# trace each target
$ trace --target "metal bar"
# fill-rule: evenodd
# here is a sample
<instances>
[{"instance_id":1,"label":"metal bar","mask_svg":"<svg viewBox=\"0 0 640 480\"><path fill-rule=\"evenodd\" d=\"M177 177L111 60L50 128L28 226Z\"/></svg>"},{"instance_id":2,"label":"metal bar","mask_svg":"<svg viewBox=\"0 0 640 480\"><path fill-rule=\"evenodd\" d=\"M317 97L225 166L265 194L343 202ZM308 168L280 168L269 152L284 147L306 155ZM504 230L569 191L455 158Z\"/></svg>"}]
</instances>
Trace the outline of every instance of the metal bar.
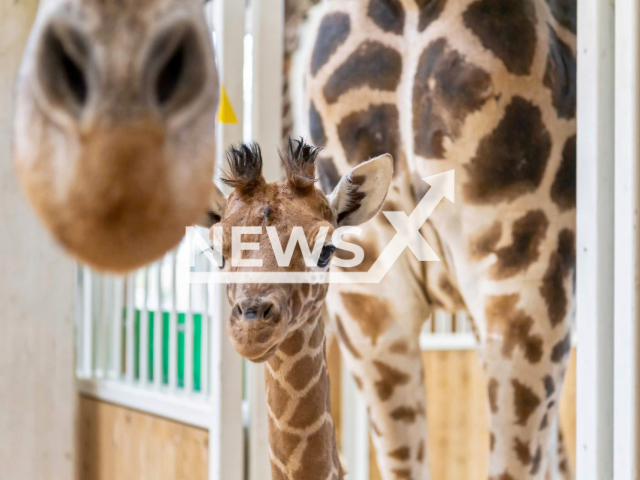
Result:
<instances>
[{"instance_id":1,"label":"metal bar","mask_svg":"<svg viewBox=\"0 0 640 480\"><path fill-rule=\"evenodd\" d=\"M162 372L163 350L162 346L163 330L163 311L162 306L163 302L162 287L162 274L163 260L160 260L157 264L157 274L156 278L157 288L157 303L154 318L153 345L153 350L154 354L153 361L153 381L155 389L160 389L162 385Z\"/></svg>"},{"instance_id":2,"label":"metal bar","mask_svg":"<svg viewBox=\"0 0 640 480\"><path fill-rule=\"evenodd\" d=\"M226 326L229 310L225 285L207 285L207 305L211 297L211 322L208 331L208 355L202 354L207 367L202 370L210 393L209 399L213 410L209 432L209 480L246 480L245 469L245 437L242 414L242 359L232 348L226 334ZM220 172L225 158L224 152L228 145L243 141L244 113L244 100L249 92L245 92L243 75L245 66L246 2L234 0L219 0L209 4L215 32L220 80L225 89L237 119L237 123L218 123L216 134L218 145L216 161ZM203 343L205 333L203 328Z\"/></svg>"},{"instance_id":3,"label":"metal bar","mask_svg":"<svg viewBox=\"0 0 640 480\"><path fill-rule=\"evenodd\" d=\"M577 316L579 320L577 360L577 477L581 480L611 480L613 476L613 308L614 261L612 247L614 243L614 200L613 189L614 167L614 14L613 1L585 0L578 3L578 86L577 219Z\"/></svg>"},{"instance_id":4,"label":"metal bar","mask_svg":"<svg viewBox=\"0 0 640 480\"><path fill-rule=\"evenodd\" d=\"M187 287L187 307L185 312L184 337L184 357L184 388L187 394L192 394L193 390L194 360L193 362L194 352L194 320L192 300L192 285L190 282Z\"/></svg>"},{"instance_id":5,"label":"metal bar","mask_svg":"<svg viewBox=\"0 0 640 480\"><path fill-rule=\"evenodd\" d=\"M110 378L119 379L122 373L122 327L124 291L124 280L121 276L113 279L113 298L114 304L112 316L112 324L111 331L112 335L111 346L111 359Z\"/></svg>"},{"instance_id":6,"label":"metal bar","mask_svg":"<svg viewBox=\"0 0 640 480\"><path fill-rule=\"evenodd\" d=\"M87 267L83 267L83 311L82 332L83 338L82 343L83 349L82 356L84 377L93 377L93 375L93 299L92 284L93 282L91 270Z\"/></svg>"},{"instance_id":7,"label":"metal bar","mask_svg":"<svg viewBox=\"0 0 640 480\"><path fill-rule=\"evenodd\" d=\"M209 327L211 318L209 308L208 288L206 284L200 286L201 300L200 309L201 307L201 335L200 339L201 343L200 348L200 390L205 397L209 395L209 337ZM210 270L210 264L207 260L201 262L207 270Z\"/></svg>"},{"instance_id":8,"label":"metal bar","mask_svg":"<svg viewBox=\"0 0 640 480\"><path fill-rule=\"evenodd\" d=\"M176 392L177 382L177 326L178 322L177 313L177 281L176 277L177 261L176 251L172 251L169 256L171 263L171 308L169 324L169 346L168 351L169 355L169 359L168 363L169 367L169 388L172 392Z\"/></svg>"},{"instance_id":9,"label":"metal bar","mask_svg":"<svg viewBox=\"0 0 640 480\"><path fill-rule=\"evenodd\" d=\"M615 71L615 285L614 378L614 438L613 451L614 479L619 480L634 480L638 478L640 443L638 439L640 416L638 411L640 399L639 328L640 265L639 256L640 236L639 227L640 187L640 8L637 1L616 3L615 23L616 48Z\"/></svg>"},{"instance_id":10,"label":"metal bar","mask_svg":"<svg viewBox=\"0 0 640 480\"><path fill-rule=\"evenodd\" d=\"M356 480L369 480L370 476L369 467L369 423L365 405L359 395L357 387L349 370L342 360L341 365L341 388L342 418L343 422L342 429L342 439L343 451L346 463L346 468L349 473L349 478Z\"/></svg>"},{"instance_id":11,"label":"metal bar","mask_svg":"<svg viewBox=\"0 0 640 480\"><path fill-rule=\"evenodd\" d=\"M148 315L149 285L149 267L145 267L143 270L143 302L141 309L139 331L139 342L140 346L139 351L139 376L138 380L142 385L146 385L148 382L148 368L149 350L148 333L149 319Z\"/></svg>"},{"instance_id":12,"label":"metal bar","mask_svg":"<svg viewBox=\"0 0 640 480\"><path fill-rule=\"evenodd\" d=\"M134 363L135 339L134 321L135 315L135 274L130 274L126 280L126 319L125 336L126 340L125 373L126 378L129 383L133 382L134 378L134 371L135 367Z\"/></svg>"}]
</instances>

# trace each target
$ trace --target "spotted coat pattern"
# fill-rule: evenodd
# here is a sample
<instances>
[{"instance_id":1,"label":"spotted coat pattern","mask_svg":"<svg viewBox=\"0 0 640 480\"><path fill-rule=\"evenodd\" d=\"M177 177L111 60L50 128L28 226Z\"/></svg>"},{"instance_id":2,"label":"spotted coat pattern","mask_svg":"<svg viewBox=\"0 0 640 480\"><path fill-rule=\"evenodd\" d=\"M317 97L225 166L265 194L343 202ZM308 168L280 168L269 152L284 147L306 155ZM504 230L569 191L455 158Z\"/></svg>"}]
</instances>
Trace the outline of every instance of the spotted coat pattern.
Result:
<instances>
[{"instance_id":1,"label":"spotted coat pattern","mask_svg":"<svg viewBox=\"0 0 640 480\"><path fill-rule=\"evenodd\" d=\"M455 168L455 205L443 199L421 231L442 262L419 263L410 251L403 253L380 285L332 285L328 295L329 314L347 363L367 404L380 469L384 480L428 478L425 402L419 341L419 331L433 309L466 310L472 318L480 342L487 379L491 425L489 479L572 479L558 432L558 401L571 342L575 274L576 98L575 0L325 0L316 40L310 52L307 85L308 130L313 141L324 147L319 163L319 179L327 192L354 162L388 152L395 157L395 177L383 210L401 210L409 214L428 188L421 178ZM365 252L365 264L370 265L396 232L381 214L357 239Z\"/></svg>"}]
</instances>

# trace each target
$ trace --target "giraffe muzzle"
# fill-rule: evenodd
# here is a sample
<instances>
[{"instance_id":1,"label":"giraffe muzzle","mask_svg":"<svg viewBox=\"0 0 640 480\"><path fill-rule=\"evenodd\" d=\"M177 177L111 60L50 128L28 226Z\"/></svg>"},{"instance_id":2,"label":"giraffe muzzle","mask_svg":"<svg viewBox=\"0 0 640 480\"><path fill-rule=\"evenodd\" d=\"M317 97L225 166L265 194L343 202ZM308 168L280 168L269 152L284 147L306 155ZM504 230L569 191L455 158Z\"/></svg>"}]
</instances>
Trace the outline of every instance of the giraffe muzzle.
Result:
<instances>
[{"instance_id":1,"label":"giraffe muzzle","mask_svg":"<svg viewBox=\"0 0 640 480\"><path fill-rule=\"evenodd\" d=\"M251 361L260 362L267 360L276 350L286 335L286 324L276 301L249 298L235 303L228 324L228 331L230 339L234 347L239 354Z\"/></svg>"}]
</instances>

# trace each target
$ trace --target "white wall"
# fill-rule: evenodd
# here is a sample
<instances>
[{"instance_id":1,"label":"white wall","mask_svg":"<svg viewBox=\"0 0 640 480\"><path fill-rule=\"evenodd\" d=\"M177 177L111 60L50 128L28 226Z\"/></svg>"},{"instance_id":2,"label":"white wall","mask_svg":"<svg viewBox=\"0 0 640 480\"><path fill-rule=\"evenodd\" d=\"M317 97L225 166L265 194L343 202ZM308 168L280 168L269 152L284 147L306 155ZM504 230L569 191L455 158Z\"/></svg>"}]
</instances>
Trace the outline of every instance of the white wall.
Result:
<instances>
[{"instance_id":1,"label":"white wall","mask_svg":"<svg viewBox=\"0 0 640 480\"><path fill-rule=\"evenodd\" d=\"M13 84L18 65L37 6L37 0L0 0L0 316L0 477L4 480L38 480L43 479L70 480L74 478L75 406L73 328L73 263L57 248L33 215L17 185L10 149Z\"/></svg>"}]
</instances>

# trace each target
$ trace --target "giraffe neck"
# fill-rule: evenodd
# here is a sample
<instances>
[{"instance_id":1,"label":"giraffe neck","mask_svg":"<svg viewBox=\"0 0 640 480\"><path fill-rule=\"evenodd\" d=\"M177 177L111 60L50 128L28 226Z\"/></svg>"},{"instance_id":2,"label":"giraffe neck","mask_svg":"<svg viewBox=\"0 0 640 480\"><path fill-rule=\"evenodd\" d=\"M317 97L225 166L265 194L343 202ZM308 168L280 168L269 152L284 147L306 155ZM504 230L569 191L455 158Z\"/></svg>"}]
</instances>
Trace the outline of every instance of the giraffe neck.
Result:
<instances>
[{"instance_id":1,"label":"giraffe neck","mask_svg":"<svg viewBox=\"0 0 640 480\"><path fill-rule=\"evenodd\" d=\"M278 351L266 364L265 375L269 413L269 439L273 479L343 479L337 450L334 427L330 407L330 389L325 350L324 322L321 315L317 314L289 336L280 347Z\"/></svg>"}]
</instances>

